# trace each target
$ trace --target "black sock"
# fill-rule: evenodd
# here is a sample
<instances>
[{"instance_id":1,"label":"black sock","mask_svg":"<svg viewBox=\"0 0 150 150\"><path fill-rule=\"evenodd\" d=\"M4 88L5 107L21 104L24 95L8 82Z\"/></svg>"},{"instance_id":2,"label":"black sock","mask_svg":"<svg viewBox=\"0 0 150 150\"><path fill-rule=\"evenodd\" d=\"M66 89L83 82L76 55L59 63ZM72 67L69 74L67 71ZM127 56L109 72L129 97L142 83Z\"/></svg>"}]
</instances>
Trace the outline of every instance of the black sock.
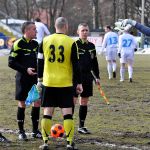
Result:
<instances>
[{"instance_id":1,"label":"black sock","mask_svg":"<svg viewBox=\"0 0 150 150\"><path fill-rule=\"evenodd\" d=\"M25 108L18 107L17 116L18 126L20 131L24 131L24 126L25 112Z\"/></svg>"},{"instance_id":2,"label":"black sock","mask_svg":"<svg viewBox=\"0 0 150 150\"><path fill-rule=\"evenodd\" d=\"M72 108L72 115L74 115L75 105L73 105Z\"/></svg>"},{"instance_id":3,"label":"black sock","mask_svg":"<svg viewBox=\"0 0 150 150\"><path fill-rule=\"evenodd\" d=\"M31 117L33 129L33 132L36 132L38 129L39 119L40 111L40 107L32 107L31 113Z\"/></svg>"},{"instance_id":4,"label":"black sock","mask_svg":"<svg viewBox=\"0 0 150 150\"><path fill-rule=\"evenodd\" d=\"M86 118L87 112L87 106L80 105L79 112L79 128L84 127L84 123Z\"/></svg>"}]
</instances>

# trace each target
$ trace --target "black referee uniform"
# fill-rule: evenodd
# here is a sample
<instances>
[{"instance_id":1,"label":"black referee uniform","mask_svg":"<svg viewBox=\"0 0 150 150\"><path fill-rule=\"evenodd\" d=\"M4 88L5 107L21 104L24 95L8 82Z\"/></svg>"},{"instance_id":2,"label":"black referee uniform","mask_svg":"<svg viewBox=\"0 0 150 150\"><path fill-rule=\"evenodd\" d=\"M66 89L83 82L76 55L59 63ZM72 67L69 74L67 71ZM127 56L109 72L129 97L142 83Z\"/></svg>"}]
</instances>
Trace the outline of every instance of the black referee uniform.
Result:
<instances>
[{"instance_id":1,"label":"black referee uniform","mask_svg":"<svg viewBox=\"0 0 150 150\"><path fill-rule=\"evenodd\" d=\"M25 101L27 97L28 93L33 85L37 83L37 58L38 44L39 43L34 40L33 40L36 36L36 27L34 22L27 21L22 24L22 29L23 37L14 42L10 55L8 59L8 66L13 69L17 71L16 74L16 92L15 97L17 101L18 99L17 119L19 130L19 140L27 140L27 136L25 133L24 127L25 113L25 109L26 109L25 105ZM42 137L40 132L38 129L40 110L40 101L37 101L37 104L36 102L32 105L31 116L30 115L32 122L32 132L31 136L34 138L40 138Z\"/></svg>"},{"instance_id":2,"label":"black referee uniform","mask_svg":"<svg viewBox=\"0 0 150 150\"><path fill-rule=\"evenodd\" d=\"M25 101L27 97L28 93L32 86L32 85L37 83L37 77L36 75L32 76L28 75L27 70L28 67L37 69L37 56L38 44L35 40L27 41L23 36L22 38L15 42L13 47L10 53L9 59L8 62L9 67L17 71L16 74L16 100L23 101ZM36 70L35 71L36 73Z\"/></svg>"},{"instance_id":3,"label":"black referee uniform","mask_svg":"<svg viewBox=\"0 0 150 150\"><path fill-rule=\"evenodd\" d=\"M99 74L99 70L98 63L96 55L96 51L95 46L93 43L89 42L90 41L85 42L80 39L76 41L77 47L78 47L79 59L80 69L81 67L82 80L83 92L81 93L81 97L88 97L93 95L93 77L91 73L91 71L92 69L98 79L100 79ZM74 96L77 97L76 91ZM74 84L76 85L76 81L74 81ZM77 86L75 86L73 86L75 87Z\"/></svg>"}]
</instances>

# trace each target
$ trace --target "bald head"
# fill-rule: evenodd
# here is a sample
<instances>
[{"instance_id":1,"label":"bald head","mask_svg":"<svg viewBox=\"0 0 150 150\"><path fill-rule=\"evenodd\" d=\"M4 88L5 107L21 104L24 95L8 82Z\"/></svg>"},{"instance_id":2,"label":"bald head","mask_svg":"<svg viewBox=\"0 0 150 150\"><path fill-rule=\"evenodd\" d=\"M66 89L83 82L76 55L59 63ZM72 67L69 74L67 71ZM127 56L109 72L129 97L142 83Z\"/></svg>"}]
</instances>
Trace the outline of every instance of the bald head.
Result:
<instances>
[{"instance_id":1,"label":"bald head","mask_svg":"<svg viewBox=\"0 0 150 150\"><path fill-rule=\"evenodd\" d=\"M60 17L56 19L55 24L56 29L63 29L66 25L67 27L68 23L67 19L63 17Z\"/></svg>"},{"instance_id":2,"label":"bald head","mask_svg":"<svg viewBox=\"0 0 150 150\"><path fill-rule=\"evenodd\" d=\"M68 23L67 19L63 17L60 17L56 19L55 23L56 33L62 33L67 34L68 32Z\"/></svg>"}]
</instances>

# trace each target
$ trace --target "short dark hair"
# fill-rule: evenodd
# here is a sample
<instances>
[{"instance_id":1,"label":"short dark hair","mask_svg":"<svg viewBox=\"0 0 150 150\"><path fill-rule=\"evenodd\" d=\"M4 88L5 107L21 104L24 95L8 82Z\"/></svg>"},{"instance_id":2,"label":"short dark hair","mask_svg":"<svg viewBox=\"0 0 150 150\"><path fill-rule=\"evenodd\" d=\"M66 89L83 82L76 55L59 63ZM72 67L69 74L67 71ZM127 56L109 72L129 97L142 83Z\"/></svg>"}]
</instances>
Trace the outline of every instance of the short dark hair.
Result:
<instances>
[{"instance_id":1,"label":"short dark hair","mask_svg":"<svg viewBox=\"0 0 150 150\"><path fill-rule=\"evenodd\" d=\"M80 27L81 26L88 27L88 24L86 22L82 22L84 23L80 23L78 26L78 30Z\"/></svg>"},{"instance_id":2,"label":"short dark hair","mask_svg":"<svg viewBox=\"0 0 150 150\"><path fill-rule=\"evenodd\" d=\"M22 26L22 33L24 34L25 33L25 29L28 28L29 25L34 24L35 24L35 23L31 21L27 21L23 23Z\"/></svg>"},{"instance_id":3,"label":"short dark hair","mask_svg":"<svg viewBox=\"0 0 150 150\"><path fill-rule=\"evenodd\" d=\"M40 18L36 18L35 21L40 22L41 22L41 19Z\"/></svg>"},{"instance_id":4,"label":"short dark hair","mask_svg":"<svg viewBox=\"0 0 150 150\"><path fill-rule=\"evenodd\" d=\"M111 26L110 25L106 25L105 27L110 30L112 30Z\"/></svg>"}]
</instances>

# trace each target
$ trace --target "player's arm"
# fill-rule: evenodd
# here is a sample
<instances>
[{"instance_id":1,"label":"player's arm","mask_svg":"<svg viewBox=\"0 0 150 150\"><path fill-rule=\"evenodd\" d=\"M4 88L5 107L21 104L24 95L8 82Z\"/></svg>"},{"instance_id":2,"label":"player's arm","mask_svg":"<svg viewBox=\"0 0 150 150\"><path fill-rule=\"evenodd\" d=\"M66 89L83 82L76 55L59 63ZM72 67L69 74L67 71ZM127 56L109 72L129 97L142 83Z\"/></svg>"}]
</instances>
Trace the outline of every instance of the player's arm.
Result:
<instances>
[{"instance_id":1,"label":"player's arm","mask_svg":"<svg viewBox=\"0 0 150 150\"><path fill-rule=\"evenodd\" d=\"M148 36L150 36L150 28L139 23L136 23L135 28L142 32L144 34Z\"/></svg>"},{"instance_id":2,"label":"player's arm","mask_svg":"<svg viewBox=\"0 0 150 150\"><path fill-rule=\"evenodd\" d=\"M124 27L128 25L126 24L129 24L133 26L137 29L144 34L148 36L150 36L150 28L146 26L141 24L142 23L139 23L134 20L128 19L126 19L122 21L122 26L124 26Z\"/></svg>"},{"instance_id":3,"label":"player's arm","mask_svg":"<svg viewBox=\"0 0 150 150\"><path fill-rule=\"evenodd\" d=\"M107 45L107 34L105 34L102 44L102 52L103 52Z\"/></svg>"},{"instance_id":4,"label":"player's arm","mask_svg":"<svg viewBox=\"0 0 150 150\"><path fill-rule=\"evenodd\" d=\"M133 37L134 46L134 50L136 53L138 46L138 44L136 39L134 38L136 37Z\"/></svg>"},{"instance_id":5,"label":"player's arm","mask_svg":"<svg viewBox=\"0 0 150 150\"><path fill-rule=\"evenodd\" d=\"M19 55L21 50L17 45L18 45L18 43L14 43L14 44L11 50L10 54L8 58L8 66L13 69L19 72L23 73L27 73L27 67L26 67L22 65L18 62L18 58L21 56Z\"/></svg>"},{"instance_id":6,"label":"player's arm","mask_svg":"<svg viewBox=\"0 0 150 150\"><path fill-rule=\"evenodd\" d=\"M43 47L43 42L42 42L39 47L38 51L37 66L37 75L38 79L37 86L38 91L41 91L43 79L44 64L44 60Z\"/></svg>"},{"instance_id":7,"label":"player's arm","mask_svg":"<svg viewBox=\"0 0 150 150\"><path fill-rule=\"evenodd\" d=\"M118 47L118 54L119 58L121 58L121 54L122 44L121 36L119 36Z\"/></svg>"},{"instance_id":8,"label":"player's arm","mask_svg":"<svg viewBox=\"0 0 150 150\"><path fill-rule=\"evenodd\" d=\"M37 67L37 73L38 79L42 79L43 78L44 64L44 60L43 47L43 41L39 47L38 54Z\"/></svg>"},{"instance_id":9,"label":"player's arm","mask_svg":"<svg viewBox=\"0 0 150 150\"><path fill-rule=\"evenodd\" d=\"M46 25L43 24L43 28L44 28L45 35L50 35L50 33Z\"/></svg>"},{"instance_id":10,"label":"player's arm","mask_svg":"<svg viewBox=\"0 0 150 150\"><path fill-rule=\"evenodd\" d=\"M81 84L81 78L82 80L81 73L81 72L79 64L79 59L77 49L75 41L72 46L71 53L71 57L73 69L73 78L75 79L73 79L76 83Z\"/></svg>"},{"instance_id":11,"label":"player's arm","mask_svg":"<svg viewBox=\"0 0 150 150\"><path fill-rule=\"evenodd\" d=\"M122 45L122 38L123 37L119 36L118 49L118 53L121 53Z\"/></svg>"}]
</instances>

